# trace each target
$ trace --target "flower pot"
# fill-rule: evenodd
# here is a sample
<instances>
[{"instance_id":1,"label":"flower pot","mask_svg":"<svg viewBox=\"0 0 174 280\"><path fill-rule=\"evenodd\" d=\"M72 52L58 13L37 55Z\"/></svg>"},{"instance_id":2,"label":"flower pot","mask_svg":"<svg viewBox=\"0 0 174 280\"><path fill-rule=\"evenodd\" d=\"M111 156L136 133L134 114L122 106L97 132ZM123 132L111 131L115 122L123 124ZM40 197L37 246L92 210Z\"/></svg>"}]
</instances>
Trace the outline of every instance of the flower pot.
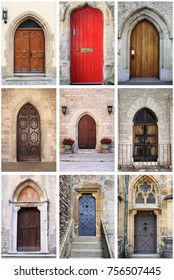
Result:
<instances>
[{"instance_id":1,"label":"flower pot","mask_svg":"<svg viewBox=\"0 0 174 280\"><path fill-rule=\"evenodd\" d=\"M110 144L102 144L102 153L110 153Z\"/></svg>"},{"instance_id":2,"label":"flower pot","mask_svg":"<svg viewBox=\"0 0 174 280\"><path fill-rule=\"evenodd\" d=\"M72 152L72 145L69 145L68 144L64 145L65 148L64 153L69 154L73 153Z\"/></svg>"}]
</instances>

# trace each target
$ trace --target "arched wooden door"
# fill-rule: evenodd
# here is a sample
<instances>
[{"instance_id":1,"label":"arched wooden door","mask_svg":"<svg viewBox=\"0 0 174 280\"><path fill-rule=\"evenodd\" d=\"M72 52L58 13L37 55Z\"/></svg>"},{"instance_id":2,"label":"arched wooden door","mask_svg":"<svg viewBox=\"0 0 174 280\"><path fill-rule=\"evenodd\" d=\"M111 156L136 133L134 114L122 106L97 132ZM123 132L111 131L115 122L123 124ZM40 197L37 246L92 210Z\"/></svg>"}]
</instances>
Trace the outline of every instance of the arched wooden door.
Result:
<instances>
[{"instance_id":1,"label":"arched wooden door","mask_svg":"<svg viewBox=\"0 0 174 280\"><path fill-rule=\"evenodd\" d=\"M134 137L134 144L133 142L134 149L133 153L134 161L138 162L157 161L158 155L158 133L157 118L155 114L150 110L148 108L144 108L140 110L139 110L134 117L133 121L134 121L133 131Z\"/></svg>"},{"instance_id":2,"label":"arched wooden door","mask_svg":"<svg viewBox=\"0 0 174 280\"><path fill-rule=\"evenodd\" d=\"M43 31L39 25L34 21L30 19L27 20L20 24L15 33L14 38L14 72L17 73L43 73L45 70L45 40Z\"/></svg>"},{"instance_id":3,"label":"arched wooden door","mask_svg":"<svg viewBox=\"0 0 174 280\"><path fill-rule=\"evenodd\" d=\"M79 200L79 224L78 228L79 236L95 236L96 234L96 203L95 198L91 195L93 194L82 194L82 196Z\"/></svg>"},{"instance_id":4,"label":"arched wooden door","mask_svg":"<svg viewBox=\"0 0 174 280\"><path fill-rule=\"evenodd\" d=\"M96 123L94 119L90 116L88 115L84 115L80 120L78 124L78 145L79 149L95 149L96 145Z\"/></svg>"},{"instance_id":5,"label":"arched wooden door","mask_svg":"<svg viewBox=\"0 0 174 280\"><path fill-rule=\"evenodd\" d=\"M151 211L138 211L136 215L135 214L134 227L134 253L137 254L155 254L157 251L157 241L156 222L156 215Z\"/></svg>"},{"instance_id":6,"label":"arched wooden door","mask_svg":"<svg viewBox=\"0 0 174 280\"><path fill-rule=\"evenodd\" d=\"M87 5L84 7L80 8L73 11L71 15L71 84L102 84L103 80L103 21L103 17L102 12L97 9L92 8Z\"/></svg>"},{"instance_id":7,"label":"arched wooden door","mask_svg":"<svg viewBox=\"0 0 174 280\"><path fill-rule=\"evenodd\" d=\"M17 232L17 251L40 251L40 213L38 209L33 207L34 208L31 207L27 208L21 208L18 212Z\"/></svg>"},{"instance_id":8,"label":"arched wooden door","mask_svg":"<svg viewBox=\"0 0 174 280\"><path fill-rule=\"evenodd\" d=\"M147 20L143 20L137 24L132 31L131 35L130 46L130 76L133 77L159 77L159 36L158 32L156 28L152 23Z\"/></svg>"},{"instance_id":9,"label":"arched wooden door","mask_svg":"<svg viewBox=\"0 0 174 280\"><path fill-rule=\"evenodd\" d=\"M37 110L32 104L28 103L27 104L23 106L20 110L18 114L17 121L17 160L20 161L40 161L41 152L40 149L41 145L40 140L41 142L41 135L40 137L41 132L40 125L40 119L39 114Z\"/></svg>"}]
</instances>

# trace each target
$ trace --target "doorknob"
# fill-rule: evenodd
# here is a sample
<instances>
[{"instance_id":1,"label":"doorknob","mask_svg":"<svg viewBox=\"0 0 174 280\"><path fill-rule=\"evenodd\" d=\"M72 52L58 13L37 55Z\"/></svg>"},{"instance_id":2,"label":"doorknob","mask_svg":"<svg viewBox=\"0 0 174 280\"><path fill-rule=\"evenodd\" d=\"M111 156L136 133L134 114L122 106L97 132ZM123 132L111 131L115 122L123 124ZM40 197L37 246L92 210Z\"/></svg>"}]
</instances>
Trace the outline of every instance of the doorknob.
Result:
<instances>
[{"instance_id":1,"label":"doorknob","mask_svg":"<svg viewBox=\"0 0 174 280\"><path fill-rule=\"evenodd\" d=\"M76 49L79 53L80 49L79 48Z\"/></svg>"}]
</instances>

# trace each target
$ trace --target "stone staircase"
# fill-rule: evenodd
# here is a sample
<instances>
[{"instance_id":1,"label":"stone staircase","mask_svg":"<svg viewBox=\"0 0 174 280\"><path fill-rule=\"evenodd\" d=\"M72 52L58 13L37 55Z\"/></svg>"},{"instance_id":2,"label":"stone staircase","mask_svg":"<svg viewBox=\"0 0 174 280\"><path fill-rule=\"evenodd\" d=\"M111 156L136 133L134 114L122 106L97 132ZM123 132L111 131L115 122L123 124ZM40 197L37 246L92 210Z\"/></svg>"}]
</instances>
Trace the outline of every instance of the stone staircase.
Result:
<instances>
[{"instance_id":1,"label":"stone staircase","mask_svg":"<svg viewBox=\"0 0 174 280\"><path fill-rule=\"evenodd\" d=\"M102 244L100 240L100 238L94 237L88 237L84 236L86 237L79 237L73 240L72 245L71 253L70 254L70 258L103 258L103 253Z\"/></svg>"}]
</instances>

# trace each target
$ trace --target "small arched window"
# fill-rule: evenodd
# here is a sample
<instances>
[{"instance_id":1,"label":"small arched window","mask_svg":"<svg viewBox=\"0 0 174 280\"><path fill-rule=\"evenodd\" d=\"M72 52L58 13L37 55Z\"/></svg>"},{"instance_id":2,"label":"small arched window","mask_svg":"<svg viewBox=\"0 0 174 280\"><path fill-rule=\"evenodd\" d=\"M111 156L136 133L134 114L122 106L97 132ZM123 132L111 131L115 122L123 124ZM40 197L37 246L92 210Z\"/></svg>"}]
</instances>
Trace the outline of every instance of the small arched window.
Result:
<instances>
[{"instance_id":1,"label":"small arched window","mask_svg":"<svg viewBox=\"0 0 174 280\"><path fill-rule=\"evenodd\" d=\"M134 161L138 162L151 161L157 161L158 155L158 134L157 117L150 109L144 108L140 110L139 110L134 117L133 122L134 122L133 129L134 138L133 139L134 143L133 144L133 155Z\"/></svg>"}]
</instances>

